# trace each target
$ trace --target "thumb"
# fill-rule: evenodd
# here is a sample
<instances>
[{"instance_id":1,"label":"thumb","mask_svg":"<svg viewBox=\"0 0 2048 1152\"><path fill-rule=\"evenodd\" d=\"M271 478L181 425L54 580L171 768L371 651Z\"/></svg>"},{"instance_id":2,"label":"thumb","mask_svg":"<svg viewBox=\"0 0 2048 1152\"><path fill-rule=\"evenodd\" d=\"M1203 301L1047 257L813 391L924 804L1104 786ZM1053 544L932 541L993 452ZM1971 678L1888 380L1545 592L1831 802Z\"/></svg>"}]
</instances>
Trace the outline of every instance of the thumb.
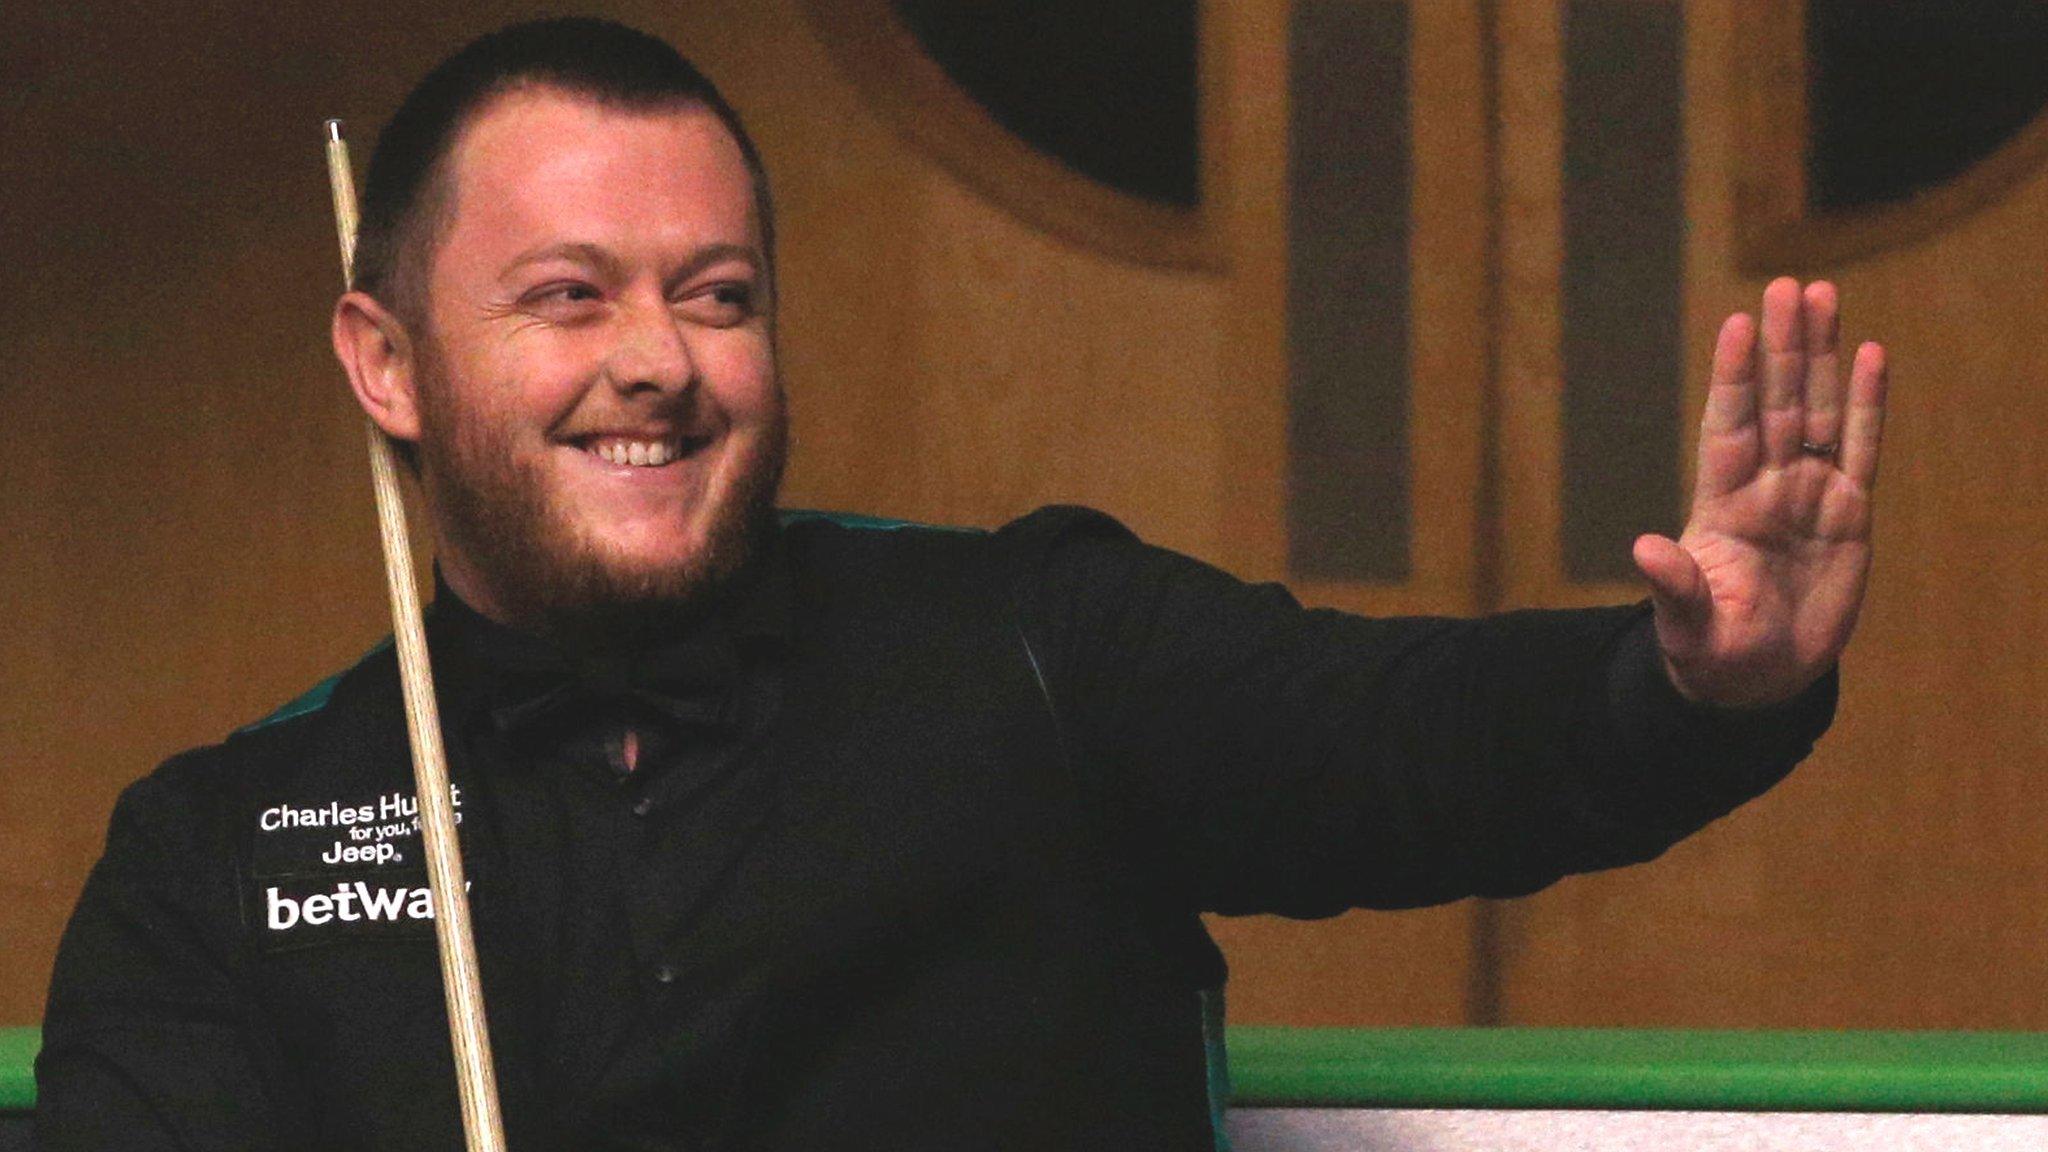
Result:
<instances>
[{"instance_id":1,"label":"thumb","mask_svg":"<svg viewBox=\"0 0 2048 1152\"><path fill-rule=\"evenodd\" d=\"M1682 658L1703 647L1712 611L1711 593L1703 574L1688 550L1669 538L1653 534L1639 537L1633 545L1633 561L1648 583L1656 617L1658 635L1668 657Z\"/></svg>"}]
</instances>

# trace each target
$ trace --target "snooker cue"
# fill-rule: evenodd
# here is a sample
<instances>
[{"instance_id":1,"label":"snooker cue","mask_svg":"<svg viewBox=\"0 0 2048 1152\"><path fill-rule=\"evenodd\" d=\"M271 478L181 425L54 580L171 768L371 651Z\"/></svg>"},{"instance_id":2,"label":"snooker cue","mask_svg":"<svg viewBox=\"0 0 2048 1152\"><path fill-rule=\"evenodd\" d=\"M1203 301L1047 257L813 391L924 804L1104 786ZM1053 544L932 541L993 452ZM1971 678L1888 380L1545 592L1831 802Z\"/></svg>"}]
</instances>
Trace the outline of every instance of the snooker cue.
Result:
<instances>
[{"instance_id":1,"label":"snooker cue","mask_svg":"<svg viewBox=\"0 0 2048 1152\"><path fill-rule=\"evenodd\" d=\"M435 930L454 1055L467 1152L505 1152L505 1140L441 730L404 508L401 501L395 447L376 424L366 419L373 483L414 771L422 840L435 910ZM340 120L326 121L326 155L346 290L353 290L358 215L353 174Z\"/></svg>"}]
</instances>

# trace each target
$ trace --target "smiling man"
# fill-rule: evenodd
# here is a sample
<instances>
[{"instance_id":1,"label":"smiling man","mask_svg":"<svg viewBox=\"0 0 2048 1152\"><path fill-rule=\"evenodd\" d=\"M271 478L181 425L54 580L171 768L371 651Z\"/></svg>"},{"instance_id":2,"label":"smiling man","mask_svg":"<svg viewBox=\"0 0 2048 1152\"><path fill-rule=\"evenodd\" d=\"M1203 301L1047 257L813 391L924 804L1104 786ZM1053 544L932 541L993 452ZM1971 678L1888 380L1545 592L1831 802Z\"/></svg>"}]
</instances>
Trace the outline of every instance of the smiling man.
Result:
<instances>
[{"instance_id":1,"label":"smiling man","mask_svg":"<svg viewBox=\"0 0 2048 1152\"><path fill-rule=\"evenodd\" d=\"M1731 316L1717 344L1692 516L1681 538L1638 541L1650 604L1467 620L1373 620L1301 609L1282 588L1246 585L1078 508L1045 509L988 534L775 512L786 424L775 360L772 216L764 172L739 122L704 78L659 40L594 20L514 27L470 45L424 79L384 132L371 166L357 290L336 305L332 339L360 403L415 463L442 576L429 626L507 1126L513 1148L1193 1149L1214 1147L1222 1121L1221 962L1201 913L1315 915L1531 892L1569 873L1647 860L1783 777L1825 729L1865 583L1884 382L1882 350L1865 345L1840 383L1833 288L1773 283L1758 318ZM44 1148L446 1148L461 1138L394 659L383 649L274 716L169 762L126 792L62 946L46 1019L38 1129Z\"/></svg>"},{"instance_id":2,"label":"smiling man","mask_svg":"<svg viewBox=\"0 0 2048 1152\"><path fill-rule=\"evenodd\" d=\"M373 167L361 286L336 308L333 339L363 405L389 435L416 445L444 577L455 593L486 616L540 633L573 634L622 621L644 630L644 613L697 603L740 571L773 506L787 429L774 358L765 183L733 116L701 77L667 81L651 65L638 90L523 79L487 95L460 90L479 105L466 118L434 123L450 146L422 169L420 153ZM434 86L420 104L439 107Z\"/></svg>"}]
</instances>

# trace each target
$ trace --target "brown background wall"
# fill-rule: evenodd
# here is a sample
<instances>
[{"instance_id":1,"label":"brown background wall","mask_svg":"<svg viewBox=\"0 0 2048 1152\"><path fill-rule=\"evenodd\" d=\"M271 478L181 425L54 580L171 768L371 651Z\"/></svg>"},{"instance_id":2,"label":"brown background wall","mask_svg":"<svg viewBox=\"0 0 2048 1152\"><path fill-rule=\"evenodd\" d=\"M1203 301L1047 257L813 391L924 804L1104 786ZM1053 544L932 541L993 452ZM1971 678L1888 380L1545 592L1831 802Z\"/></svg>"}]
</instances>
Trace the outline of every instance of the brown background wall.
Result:
<instances>
[{"instance_id":1,"label":"brown background wall","mask_svg":"<svg viewBox=\"0 0 2048 1152\"><path fill-rule=\"evenodd\" d=\"M165 15L144 8L0 7L0 785L0 1024L36 1020L53 944L121 787L174 749L217 738L351 659L385 631L359 426L323 337L337 276L317 145L321 118L347 116L363 148L408 81L457 42L526 8L444 4L399 28L381 6L286 2ZM1234 1014L1243 1020L1915 1027L2038 1027L2048 938L2042 854L2047 616L2041 376L2048 348L2038 269L2048 262L2048 175L2030 175L2004 197L1921 241L1839 267L1853 336L1881 336L1894 347L1896 402L1879 524L1879 570L1835 733L1795 780L1654 866L1575 881L1506 908L1217 925L1235 963ZM761 139L783 213L784 353L797 416L790 503L988 525L1054 499L1106 507L1149 537L1259 578L1284 575L1286 6L1279 0L1210 4L1205 54L1216 270L1164 271L1097 254L1028 225L925 158L839 72L797 0L610 4L605 11L670 36L718 78ZM1633 597L1627 586L1577 587L1562 577L1556 529L1556 5L1434 0L1412 5L1414 577L1401 586L1306 586L1308 598L1366 611L1446 611ZM1762 286L1735 266L1735 186L1744 137L1735 0L1689 0L1686 7L1686 309L1691 412L1715 322Z\"/></svg>"}]
</instances>

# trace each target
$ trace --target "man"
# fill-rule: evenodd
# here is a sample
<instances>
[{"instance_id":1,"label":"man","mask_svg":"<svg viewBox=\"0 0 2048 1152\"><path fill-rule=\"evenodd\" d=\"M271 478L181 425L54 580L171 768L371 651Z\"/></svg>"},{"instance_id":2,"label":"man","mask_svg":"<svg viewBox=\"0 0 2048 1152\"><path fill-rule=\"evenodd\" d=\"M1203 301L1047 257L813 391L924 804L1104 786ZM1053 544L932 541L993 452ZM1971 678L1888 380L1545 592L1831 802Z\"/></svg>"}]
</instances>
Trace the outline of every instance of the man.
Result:
<instances>
[{"instance_id":1,"label":"man","mask_svg":"<svg viewBox=\"0 0 2048 1152\"><path fill-rule=\"evenodd\" d=\"M1865 579L1883 384L1882 352L1867 345L1839 387L1832 288L1773 283L1758 321L1733 316L1718 340L1693 515L1682 539L1637 543L1655 607L1382 622L1302 610L1277 587L1248 587L1079 509L1046 509L989 535L775 515L786 420L775 366L772 213L755 150L715 90L665 45L611 24L567 21L516 27L467 47L423 81L383 135L370 171L358 289L336 305L333 341L364 410L412 453L438 552L441 583L430 627L510 1142L514 1148L1195 1148L1212 1146L1220 1103L1214 1069L1222 962L1198 920L1203 911L1313 915L1532 891L1567 873L1643 860L1776 782L1825 729ZM454 1147L459 1129L394 662L381 651L279 716L172 760L127 792L62 947L46 1020L38 1133L47 1147Z\"/></svg>"}]
</instances>

